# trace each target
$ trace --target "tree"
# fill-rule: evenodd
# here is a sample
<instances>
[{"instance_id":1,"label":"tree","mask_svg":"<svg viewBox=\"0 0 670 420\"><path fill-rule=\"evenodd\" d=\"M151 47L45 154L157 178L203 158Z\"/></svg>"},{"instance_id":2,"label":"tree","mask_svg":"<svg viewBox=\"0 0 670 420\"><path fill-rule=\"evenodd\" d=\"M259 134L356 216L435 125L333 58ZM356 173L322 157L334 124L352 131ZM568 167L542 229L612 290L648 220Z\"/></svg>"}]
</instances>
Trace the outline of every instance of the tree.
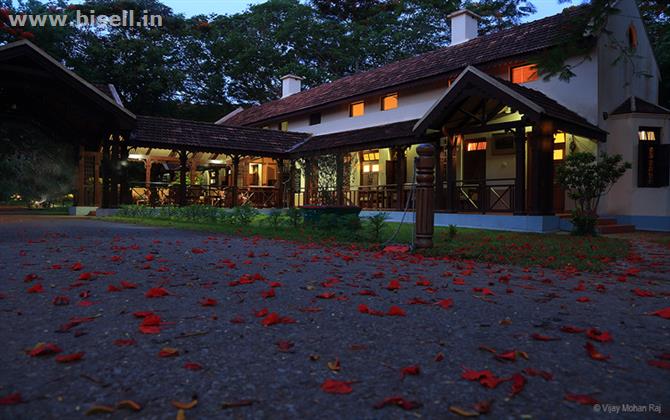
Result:
<instances>
[{"instance_id":1,"label":"tree","mask_svg":"<svg viewBox=\"0 0 670 420\"><path fill-rule=\"evenodd\" d=\"M557 168L557 180L567 191L569 198L575 200L576 208L571 215L574 228L574 233L583 235L594 234L597 217L596 211L601 197L609 191L616 182L632 165L628 162L624 162L621 155L609 156L603 153L598 160L594 154L586 152L578 152L570 155L566 158L564 163Z\"/></svg>"}]
</instances>

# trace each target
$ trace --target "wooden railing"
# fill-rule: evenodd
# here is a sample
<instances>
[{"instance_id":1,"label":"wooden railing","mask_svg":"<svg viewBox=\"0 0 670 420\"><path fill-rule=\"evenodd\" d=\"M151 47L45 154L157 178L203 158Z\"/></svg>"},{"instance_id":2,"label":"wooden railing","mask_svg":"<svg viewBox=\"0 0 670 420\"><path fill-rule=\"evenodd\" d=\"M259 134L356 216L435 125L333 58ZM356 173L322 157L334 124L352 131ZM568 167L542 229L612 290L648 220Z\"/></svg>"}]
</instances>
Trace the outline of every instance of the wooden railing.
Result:
<instances>
[{"instance_id":1,"label":"wooden railing","mask_svg":"<svg viewBox=\"0 0 670 420\"><path fill-rule=\"evenodd\" d=\"M457 198L458 196L456 209L459 211L487 213L488 212L512 212L514 208L514 178L504 178L502 179L456 180Z\"/></svg>"},{"instance_id":2,"label":"wooden railing","mask_svg":"<svg viewBox=\"0 0 670 420\"><path fill-rule=\"evenodd\" d=\"M464 180L456 180L456 202L454 206L456 211L485 213L492 212L512 212L514 208L514 178L502 178L500 179ZM352 187L343 191L344 204L359 206L365 209L382 210L395 210L404 208L412 187L409 183L403 185L400 196L396 184ZM179 185L153 182L147 187L145 183L131 184L133 203L154 206L179 205ZM186 202L189 205L197 204L221 207L233 207L233 187L188 186ZM283 202L288 202L290 197L281 198L277 186L247 186L237 188L237 205L248 203L258 208L267 208L274 207ZM294 192L293 203L299 206L308 203L314 205L330 205L337 204L337 192L331 188L312 192L307 202L304 189ZM444 195L448 194L447 183L444 183Z\"/></svg>"}]
</instances>

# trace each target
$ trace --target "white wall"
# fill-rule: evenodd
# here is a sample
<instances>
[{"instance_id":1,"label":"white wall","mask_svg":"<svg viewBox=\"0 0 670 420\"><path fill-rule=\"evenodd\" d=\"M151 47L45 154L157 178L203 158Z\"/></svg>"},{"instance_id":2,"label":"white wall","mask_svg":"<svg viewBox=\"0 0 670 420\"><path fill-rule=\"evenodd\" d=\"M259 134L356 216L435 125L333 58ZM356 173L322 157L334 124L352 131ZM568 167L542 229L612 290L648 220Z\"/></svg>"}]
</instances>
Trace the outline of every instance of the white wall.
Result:
<instances>
[{"instance_id":1,"label":"white wall","mask_svg":"<svg viewBox=\"0 0 670 420\"><path fill-rule=\"evenodd\" d=\"M670 144L670 121L667 117L663 118L649 114L628 114L610 117L608 124L611 129L607 146L609 154L621 154L625 161L631 162L633 166L614 186L608 195L602 200L599 213L610 215L659 216L670 216L670 187L654 188L637 188L638 130L639 126L661 127L661 144Z\"/></svg>"}]
</instances>

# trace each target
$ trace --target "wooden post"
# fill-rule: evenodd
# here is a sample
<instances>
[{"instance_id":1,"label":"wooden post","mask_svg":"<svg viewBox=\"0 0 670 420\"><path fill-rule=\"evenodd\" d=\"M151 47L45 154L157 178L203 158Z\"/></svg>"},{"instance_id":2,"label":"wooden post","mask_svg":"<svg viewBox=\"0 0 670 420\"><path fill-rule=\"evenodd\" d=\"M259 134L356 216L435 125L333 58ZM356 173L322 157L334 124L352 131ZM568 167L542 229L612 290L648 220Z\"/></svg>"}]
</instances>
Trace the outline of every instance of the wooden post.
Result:
<instances>
[{"instance_id":1,"label":"wooden post","mask_svg":"<svg viewBox=\"0 0 670 420\"><path fill-rule=\"evenodd\" d=\"M235 154L232 158L233 167L232 180L232 199L231 203L232 207L236 207L238 204L238 182L239 170L240 156Z\"/></svg>"},{"instance_id":2,"label":"wooden post","mask_svg":"<svg viewBox=\"0 0 670 420\"><path fill-rule=\"evenodd\" d=\"M117 208L119 204L119 181L120 163L119 159L120 137L117 135L113 135L111 145L110 172L110 189L109 204L110 208Z\"/></svg>"},{"instance_id":3,"label":"wooden post","mask_svg":"<svg viewBox=\"0 0 670 420\"><path fill-rule=\"evenodd\" d=\"M145 161L145 187L147 191L150 189L151 185L151 175L152 161L151 157L147 157Z\"/></svg>"},{"instance_id":4,"label":"wooden post","mask_svg":"<svg viewBox=\"0 0 670 420\"><path fill-rule=\"evenodd\" d=\"M414 242L416 247L421 249L433 247L434 215L434 204L433 189L435 158L435 149L433 145L429 144L421 144L417 149L418 157L416 161L416 168L417 172L416 181L416 221Z\"/></svg>"},{"instance_id":5,"label":"wooden post","mask_svg":"<svg viewBox=\"0 0 670 420\"><path fill-rule=\"evenodd\" d=\"M285 190L284 185L285 180L284 173L284 159L276 159L277 169L277 177L278 181L277 190L277 196L275 202L275 208L282 209L284 206L284 194Z\"/></svg>"},{"instance_id":6,"label":"wooden post","mask_svg":"<svg viewBox=\"0 0 670 420\"><path fill-rule=\"evenodd\" d=\"M101 169L102 187L101 208L110 208L110 158L109 137L104 137L102 144L102 156Z\"/></svg>"},{"instance_id":7,"label":"wooden post","mask_svg":"<svg viewBox=\"0 0 670 420\"><path fill-rule=\"evenodd\" d=\"M296 180L296 172L295 161L291 159L289 169L289 173L288 194L288 207L292 209L295 205L295 188L294 188Z\"/></svg>"},{"instance_id":8,"label":"wooden post","mask_svg":"<svg viewBox=\"0 0 670 420\"><path fill-rule=\"evenodd\" d=\"M521 125L516 128L514 141L515 143L515 168L514 213L516 215L520 215L525 214L526 210L525 206L526 188L526 171L525 134L525 126Z\"/></svg>"},{"instance_id":9,"label":"wooden post","mask_svg":"<svg viewBox=\"0 0 670 420\"><path fill-rule=\"evenodd\" d=\"M442 165L441 153L442 149L440 140L437 140L434 144L434 151L435 149L434 158L434 163L435 173L434 177L435 187L435 209L444 209L445 205L444 200L445 196L444 191L444 182L443 171L444 169Z\"/></svg>"},{"instance_id":10,"label":"wooden post","mask_svg":"<svg viewBox=\"0 0 670 420\"><path fill-rule=\"evenodd\" d=\"M304 170L305 178L305 188L303 200L303 205L307 205L311 204L312 185L313 169L313 163L312 158L305 158L305 166Z\"/></svg>"},{"instance_id":11,"label":"wooden post","mask_svg":"<svg viewBox=\"0 0 670 420\"><path fill-rule=\"evenodd\" d=\"M129 150L127 144L125 140L128 137L124 137L122 142L119 144L120 150L120 185L119 184L120 191L120 203L125 205L132 204L132 195L128 179L128 169L129 161L128 163Z\"/></svg>"},{"instance_id":12,"label":"wooden post","mask_svg":"<svg viewBox=\"0 0 670 420\"><path fill-rule=\"evenodd\" d=\"M187 206L187 189L186 180L187 158L187 152L188 151L184 150L179 151L180 169L179 199L179 206Z\"/></svg>"},{"instance_id":13,"label":"wooden post","mask_svg":"<svg viewBox=\"0 0 670 420\"><path fill-rule=\"evenodd\" d=\"M342 206L344 205L344 157L343 153L336 153L336 197L337 205Z\"/></svg>"},{"instance_id":14,"label":"wooden post","mask_svg":"<svg viewBox=\"0 0 670 420\"><path fill-rule=\"evenodd\" d=\"M406 204L404 194L404 186L406 179L406 146L397 146L392 149L395 156L394 167L396 186L396 210L400 211L404 210Z\"/></svg>"},{"instance_id":15,"label":"wooden post","mask_svg":"<svg viewBox=\"0 0 670 420\"><path fill-rule=\"evenodd\" d=\"M538 215L548 215L553 214L553 138L554 128L552 120L542 119L537 122L533 128L533 134L529 144L531 156L532 174L530 181L530 186L531 200L529 204L529 214Z\"/></svg>"},{"instance_id":16,"label":"wooden post","mask_svg":"<svg viewBox=\"0 0 670 420\"><path fill-rule=\"evenodd\" d=\"M456 213L458 210L458 197L456 189L456 169L454 157L454 153L456 149L457 138L454 134L443 129L443 133L446 137L446 149L447 179L446 204L445 208L448 213Z\"/></svg>"}]
</instances>

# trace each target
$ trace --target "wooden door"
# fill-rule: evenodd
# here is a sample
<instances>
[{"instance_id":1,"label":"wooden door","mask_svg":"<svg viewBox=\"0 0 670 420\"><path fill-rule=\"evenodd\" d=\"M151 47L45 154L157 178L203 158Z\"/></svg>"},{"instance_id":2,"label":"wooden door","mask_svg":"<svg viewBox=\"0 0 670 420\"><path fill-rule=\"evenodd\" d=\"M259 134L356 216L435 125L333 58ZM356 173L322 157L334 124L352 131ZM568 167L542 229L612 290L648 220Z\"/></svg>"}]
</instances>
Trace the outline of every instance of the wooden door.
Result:
<instances>
[{"instance_id":1,"label":"wooden door","mask_svg":"<svg viewBox=\"0 0 670 420\"><path fill-rule=\"evenodd\" d=\"M102 188L100 176L101 153L97 152L86 151L82 148L80 151L80 158L78 172L78 186L77 190L78 194L77 201L77 206L91 206L100 207L102 199Z\"/></svg>"}]
</instances>

